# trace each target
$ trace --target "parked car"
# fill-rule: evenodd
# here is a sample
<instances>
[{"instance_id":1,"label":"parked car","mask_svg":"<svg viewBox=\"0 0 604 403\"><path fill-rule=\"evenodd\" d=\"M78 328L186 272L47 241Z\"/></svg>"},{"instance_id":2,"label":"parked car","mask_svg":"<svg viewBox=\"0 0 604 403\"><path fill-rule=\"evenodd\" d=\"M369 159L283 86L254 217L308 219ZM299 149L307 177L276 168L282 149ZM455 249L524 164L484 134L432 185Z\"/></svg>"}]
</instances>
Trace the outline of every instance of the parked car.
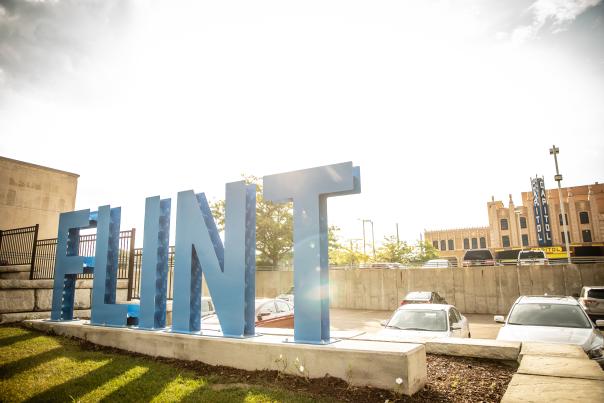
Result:
<instances>
[{"instance_id":1,"label":"parked car","mask_svg":"<svg viewBox=\"0 0 604 403\"><path fill-rule=\"evenodd\" d=\"M470 249L465 252L462 261L462 267L479 266L494 266L496 262L490 250L488 249Z\"/></svg>"},{"instance_id":2,"label":"parked car","mask_svg":"<svg viewBox=\"0 0 604 403\"><path fill-rule=\"evenodd\" d=\"M417 291L408 293L405 297L401 302L401 305L412 304L426 304L424 303L433 304L448 304L447 301L436 292L430 291Z\"/></svg>"},{"instance_id":3,"label":"parked car","mask_svg":"<svg viewBox=\"0 0 604 403\"><path fill-rule=\"evenodd\" d=\"M263 298L255 300L255 316L256 318L255 325L259 327L293 328L294 322L294 306L288 302L277 298L273 299ZM220 323L216 314L203 318L202 323L210 325L216 325Z\"/></svg>"},{"instance_id":4,"label":"parked car","mask_svg":"<svg viewBox=\"0 0 604 403\"><path fill-rule=\"evenodd\" d=\"M584 309L590 318L594 321L598 319L604 319L604 286L584 286L581 291L578 301Z\"/></svg>"},{"instance_id":5,"label":"parked car","mask_svg":"<svg viewBox=\"0 0 604 403\"><path fill-rule=\"evenodd\" d=\"M495 321L504 324L499 331L497 340L511 341L574 344L581 346L591 359L595 360L604 368L604 338L598 329L594 326L578 301L571 297L559 296L521 296L514 302L506 321L503 316L494 316ZM604 321L597 320L598 325L604 325Z\"/></svg>"},{"instance_id":6,"label":"parked car","mask_svg":"<svg viewBox=\"0 0 604 403\"><path fill-rule=\"evenodd\" d=\"M433 260L429 260L422 265L422 268L449 268L454 267L448 259L431 259Z\"/></svg>"},{"instance_id":7,"label":"parked car","mask_svg":"<svg viewBox=\"0 0 604 403\"><path fill-rule=\"evenodd\" d=\"M468 320L452 305L440 304L414 304L400 306L388 321L383 323L384 327L378 334L381 337L399 339L430 338L455 337L460 337L464 338L471 337L470 333Z\"/></svg>"},{"instance_id":8,"label":"parked car","mask_svg":"<svg viewBox=\"0 0 604 403\"><path fill-rule=\"evenodd\" d=\"M277 296L278 299L281 299L286 301L293 305L294 303L294 286L293 286L287 291Z\"/></svg>"},{"instance_id":9,"label":"parked car","mask_svg":"<svg viewBox=\"0 0 604 403\"><path fill-rule=\"evenodd\" d=\"M517 266L536 265L545 265L549 264L549 262L544 251L542 250L522 250L518 253L517 262Z\"/></svg>"}]
</instances>

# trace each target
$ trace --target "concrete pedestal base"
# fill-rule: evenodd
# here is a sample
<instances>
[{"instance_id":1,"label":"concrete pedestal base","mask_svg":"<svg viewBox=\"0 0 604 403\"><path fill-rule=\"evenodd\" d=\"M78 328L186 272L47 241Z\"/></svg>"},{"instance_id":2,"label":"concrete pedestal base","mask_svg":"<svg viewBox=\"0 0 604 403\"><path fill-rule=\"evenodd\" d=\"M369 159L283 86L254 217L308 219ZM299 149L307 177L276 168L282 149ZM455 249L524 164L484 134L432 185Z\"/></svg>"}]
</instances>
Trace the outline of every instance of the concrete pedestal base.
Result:
<instances>
[{"instance_id":1,"label":"concrete pedestal base","mask_svg":"<svg viewBox=\"0 0 604 403\"><path fill-rule=\"evenodd\" d=\"M180 334L160 331L149 331L127 328L115 328L91 326L84 321L62 322L36 321L24 321L27 326L44 331L53 331L57 334L84 339L96 344L148 355L185 360L198 361L213 365L221 365L247 370L276 370L291 374L312 378L322 377L328 375L340 378L355 386L368 386L393 390L410 396L423 388L427 380L426 357L425 347L421 344L405 343L388 343L376 341L344 340L324 346L297 344L286 342L282 335L265 335L244 339L233 339L218 337Z\"/></svg>"}]
</instances>

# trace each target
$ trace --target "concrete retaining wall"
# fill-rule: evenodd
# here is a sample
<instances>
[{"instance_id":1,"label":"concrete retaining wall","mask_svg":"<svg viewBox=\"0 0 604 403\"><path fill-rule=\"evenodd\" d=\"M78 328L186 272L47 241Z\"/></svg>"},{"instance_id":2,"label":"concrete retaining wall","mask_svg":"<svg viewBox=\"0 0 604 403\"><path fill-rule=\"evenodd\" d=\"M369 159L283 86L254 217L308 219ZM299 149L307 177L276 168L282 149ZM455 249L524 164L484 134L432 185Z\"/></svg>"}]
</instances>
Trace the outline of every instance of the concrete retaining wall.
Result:
<instances>
[{"instance_id":1,"label":"concrete retaining wall","mask_svg":"<svg viewBox=\"0 0 604 403\"><path fill-rule=\"evenodd\" d=\"M552 295L572 295L580 292L583 285L604 285L604 264L587 264L581 265L532 266L526 267L507 266L441 269L380 269L330 270L330 288L331 308L384 310L394 310L409 291L436 291L464 313L507 314L513 302L521 295L537 295L546 293ZM293 272L275 271L257 272L256 283L258 297L273 297L293 286Z\"/></svg>"},{"instance_id":2,"label":"concrete retaining wall","mask_svg":"<svg viewBox=\"0 0 604 403\"><path fill-rule=\"evenodd\" d=\"M0 324L20 321L25 319L44 318L50 317L52 302L53 280L33 280L11 279L0 279ZM74 316L85 317L89 317L90 313L91 299L92 280L78 280L76 283L76 291L74 301ZM127 280L118 280L117 299L118 302L125 302L127 298Z\"/></svg>"}]
</instances>

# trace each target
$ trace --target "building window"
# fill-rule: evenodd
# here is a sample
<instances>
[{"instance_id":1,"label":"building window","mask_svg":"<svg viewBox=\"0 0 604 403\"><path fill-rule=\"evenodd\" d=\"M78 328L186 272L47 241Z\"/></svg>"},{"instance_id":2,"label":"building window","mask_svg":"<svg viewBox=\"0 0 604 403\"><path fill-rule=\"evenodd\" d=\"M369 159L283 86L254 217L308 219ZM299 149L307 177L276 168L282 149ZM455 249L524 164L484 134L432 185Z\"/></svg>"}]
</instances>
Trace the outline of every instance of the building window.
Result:
<instances>
[{"instance_id":1,"label":"building window","mask_svg":"<svg viewBox=\"0 0 604 403\"><path fill-rule=\"evenodd\" d=\"M525 229L527 228L527 224L526 217L522 216L519 218L520 224L520 228Z\"/></svg>"},{"instance_id":2,"label":"building window","mask_svg":"<svg viewBox=\"0 0 604 403\"><path fill-rule=\"evenodd\" d=\"M484 248L488 247L486 245L486 238L484 237L480 237L480 248Z\"/></svg>"},{"instance_id":3,"label":"building window","mask_svg":"<svg viewBox=\"0 0 604 403\"><path fill-rule=\"evenodd\" d=\"M454 250L454 241L451 239L449 239L448 242L448 250Z\"/></svg>"},{"instance_id":4,"label":"building window","mask_svg":"<svg viewBox=\"0 0 604 403\"><path fill-rule=\"evenodd\" d=\"M472 249L477 249L478 247L477 238L473 238L471 239Z\"/></svg>"},{"instance_id":5,"label":"building window","mask_svg":"<svg viewBox=\"0 0 604 403\"><path fill-rule=\"evenodd\" d=\"M562 243L566 243L565 234L564 232L561 232L561 235ZM571 241L570 233L568 232L567 231L568 239L569 244Z\"/></svg>"},{"instance_id":6,"label":"building window","mask_svg":"<svg viewBox=\"0 0 604 403\"><path fill-rule=\"evenodd\" d=\"M468 238L464 238L463 243L464 249L470 249L470 243Z\"/></svg>"},{"instance_id":7,"label":"building window","mask_svg":"<svg viewBox=\"0 0 604 403\"><path fill-rule=\"evenodd\" d=\"M500 223L501 230L508 230L508 220L506 219L502 219L501 218Z\"/></svg>"},{"instance_id":8,"label":"building window","mask_svg":"<svg viewBox=\"0 0 604 403\"><path fill-rule=\"evenodd\" d=\"M592 242L591 230L583 230L582 233L583 242Z\"/></svg>"},{"instance_id":9,"label":"building window","mask_svg":"<svg viewBox=\"0 0 604 403\"><path fill-rule=\"evenodd\" d=\"M559 214L559 224L562 226L563 225L562 214ZM565 216L566 224L568 225L569 223L567 214L565 214Z\"/></svg>"},{"instance_id":10,"label":"building window","mask_svg":"<svg viewBox=\"0 0 604 403\"><path fill-rule=\"evenodd\" d=\"M579 213L580 223L583 224L589 224L589 217L588 212L584 211Z\"/></svg>"},{"instance_id":11,"label":"building window","mask_svg":"<svg viewBox=\"0 0 604 403\"><path fill-rule=\"evenodd\" d=\"M509 236L502 236L502 243L503 247L509 247L510 245L510 241Z\"/></svg>"},{"instance_id":12,"label":"building window","mask_svg":"<svg viewBox=\"0 0 604 403\"><path fill-rule=\"evenodd\" d=\"M438 241L433 241L432 243L434 248L437 249L438 249Z\"/></svg>"},{"instance_id":13,"label":"building window","mask_svg":"<svg viewBox=\"0 0 604 403\"><path fill-rule=\"evenodd\" d=\"M521 235L522 239L522 244L523 248L524 246L528 246L529 242L528 236L527 234L523 234Z\"/></svg>"},{"instance_id":14,"label":"building window","mask_svg":"<svg viewBox=\"0 0 604 403\"><path fill-rule=\"evenodd\" d=\"M440 243L440 249L441 251L445 251L446 249L446 242L445 240L441 240Z\"/></svg>"}]
</instances>

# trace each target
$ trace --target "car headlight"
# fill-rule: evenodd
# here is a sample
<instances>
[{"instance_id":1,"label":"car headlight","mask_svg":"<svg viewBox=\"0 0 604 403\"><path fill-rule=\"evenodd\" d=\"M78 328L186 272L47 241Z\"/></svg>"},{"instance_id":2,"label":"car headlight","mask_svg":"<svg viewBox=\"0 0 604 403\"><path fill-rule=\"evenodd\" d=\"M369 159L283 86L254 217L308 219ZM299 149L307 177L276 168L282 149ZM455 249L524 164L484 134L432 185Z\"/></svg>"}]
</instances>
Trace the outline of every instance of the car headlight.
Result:
<instances>
[{"instance_id":1,"label":"car headlight","mask_svg":"<svg viewBox=\"0 0 604 403\"><path fill-rule=\"evenodd\" d=\"M602 357L604 354L604 348L601 346L599 346L588 351L587 353L590 359L594 359Z\"/></svg>"}]
</instances>

